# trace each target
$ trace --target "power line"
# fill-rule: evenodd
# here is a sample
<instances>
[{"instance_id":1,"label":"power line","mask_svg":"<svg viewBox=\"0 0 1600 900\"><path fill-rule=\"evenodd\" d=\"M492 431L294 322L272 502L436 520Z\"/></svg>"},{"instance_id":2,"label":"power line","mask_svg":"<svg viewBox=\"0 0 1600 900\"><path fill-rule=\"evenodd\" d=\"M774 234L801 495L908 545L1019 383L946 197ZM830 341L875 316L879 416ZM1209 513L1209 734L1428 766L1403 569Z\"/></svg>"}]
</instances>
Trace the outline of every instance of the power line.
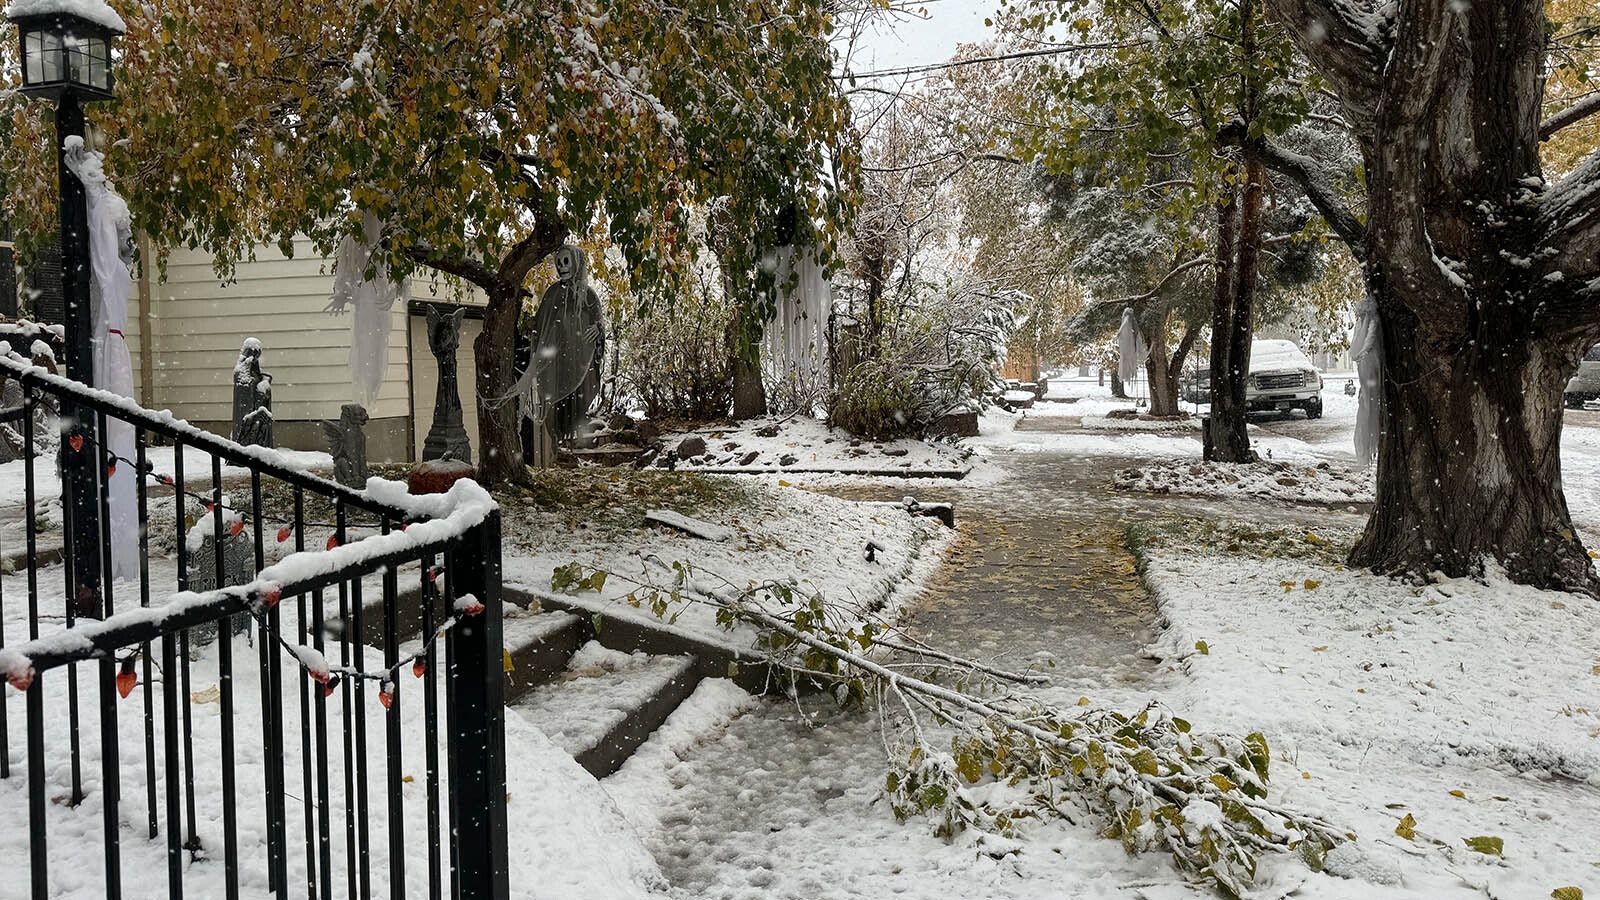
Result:
<instances>
[{"instance_id":1,"label":"power line","mask_svg":"<svg viewBox=\"0 0 1600 900\"><path fill-rule=\"evenodd\" d=\"M846 73L834 76L838 80L903 76L921 74L986 63L1058 55L1075 52L1114 49L1136 45L1143 42L1109 43L1082 44L956 60L946 62L873 71L864 73Z\"/></svg>"}]
</instances>

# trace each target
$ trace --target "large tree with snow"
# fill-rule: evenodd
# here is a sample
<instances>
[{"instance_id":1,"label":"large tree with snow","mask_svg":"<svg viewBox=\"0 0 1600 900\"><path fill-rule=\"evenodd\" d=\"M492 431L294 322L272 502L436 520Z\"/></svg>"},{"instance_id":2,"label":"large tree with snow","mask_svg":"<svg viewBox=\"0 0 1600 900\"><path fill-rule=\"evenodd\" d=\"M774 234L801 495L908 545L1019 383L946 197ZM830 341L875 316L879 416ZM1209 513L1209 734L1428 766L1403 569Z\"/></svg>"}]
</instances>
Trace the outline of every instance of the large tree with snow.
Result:
<instances>
[{"instance_id":1,"label":"large tree with snow","mask_svg":"<svg viewBox=\"0 0 1600 900\"><path fill-rule=\"evenodd\" d=\"M1596 593L1594 568L1572 525L1559 474L1564 387L1584 348L1600 340L1600 150L1563 176L1553 179L1541 164L1540 141L1600 110L1592 96L1542 120L1551 55L1560 36L1542 0L1384 0L1268 0L1269 7L1340 101L1342 115L1359 141L1365 174L1367 211L1363 220L1342 204L1320 162L1252 140L1256 155L1303 183L1332 225L1361 258L1383 327L1385 423L1379 451L1376 508L1350 562L1389 573L1472 573L1486 558L1498 561L1520 582Z\"/></svg>"},{"instance_id":2,"label":"large tree with snow","mask_svg":"<svg viewBox=\"0 0 1600 900\"><path fill-rule=\"evenodd\" d=\"M822 0L778 0L758 19L738 0L590 0L552 5L503 0L399 0L379 4L308 0L280 8L224 0L153 0L123 6L128 25L117 103L95 116L114 144L108 159L141 227L161 244L203 246L227 269L259 243L308 234L323 253L359 229L362 210L383 219L382 256L397 276L427 267L459 277L489 295L484 329L476 348L482 477L490 484L518 478L524 473L514 403L514 335L534 267L571 236L599 231L623 252L633 286L647 290L685 270L687 209L717 196L737 211L753 255L785 207L799 208L806 223L832 223L842 210L828 173L853 162L843 144L848 114L830 75L829 20ZM51 160L35 106L13 104L18 136L0 166L20 175L5 206L24 221L49 208Z\"/></svg>"}]
</instances>

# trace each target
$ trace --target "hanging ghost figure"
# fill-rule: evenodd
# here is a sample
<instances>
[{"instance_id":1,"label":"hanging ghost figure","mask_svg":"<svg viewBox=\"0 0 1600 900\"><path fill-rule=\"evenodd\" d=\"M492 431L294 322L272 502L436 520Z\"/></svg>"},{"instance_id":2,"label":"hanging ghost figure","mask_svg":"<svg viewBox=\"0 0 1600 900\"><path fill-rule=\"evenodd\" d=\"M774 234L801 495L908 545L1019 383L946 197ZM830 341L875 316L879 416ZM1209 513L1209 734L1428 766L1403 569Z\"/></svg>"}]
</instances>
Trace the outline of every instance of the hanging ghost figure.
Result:
<instances>
[{"instance_id":1,"label":"hanging ghost figure","mask_svg":"<svg viewBox=\"0 0 1600 900\"><path fill-rule=\"evenodd\" d=\"M93 379L96 387L131 399L133 395L131 357L123 335L127 325L134 243L129 209L105 176L102 153L85 148L82 138L67 138L64 161L86 190L92 329ZM135 495L135 474L132 465L114 465L107 474L107 504L111 537L111 578L138 579L138 535L140 526ZM122 459L131 459L135 452L134 426L115 417L107 417L105 448Z\"/></svg>"},{"instance_id":2,"label":"hanging ghost figure","mask_svg":"<svg viewBox=\"0 0 1600 900\"><path fill-rule=\"evenodd\" d=\"M336 251L333 296L325 311L337 316L353 310L352 339L349 361L355 399L369 407L375 402L387 370L389 342L393 319L391 311L396 301L407 297L408 288L405 283L390 280L387 266L375 258L383 231L383 223L372 212L362 212L362 235L344 237Z\"/></svg>"},{"instance_id":3,"label":"hanging ghost figure","mask_svg":"<svg viewBox=\"0 0 1600 900\"><path fill-rule=\"evenodd\" d=\"M1142 335L1135 318L1134 310L1130 307L1124 310L1117 340L1119 354L1118 367L1118 379L1126 385L1134 380L1149 354L1149 348Z\"/></svg>"},{"instance_id":4,"label":"hanging ghost figure","mask_svg":"<svg viewBox=\"0 0 1600 900\"><path fill-rule=\"evenodd\" d=\"M558 281L545 291L534 318L526 358L521 360L523 371L516 389L523 418L545 426L557 440L576 437L584 418L599 392L605 341L601 304L588 279L583 252L569 244L556 251L554 261Z\"/></svg>"},{"instance_id":5,"label":"hanging ghost figure","mask_svg":"<svg viewBox=\"0 0 1600 900\"><path fill-rule=\"evenodd\" d=\"M1377 457L1383 405L1383 356L1382 329L1376 302L1373 296L1369 294L1356 305L1356 320L1351 336L1351 355L1356 364L1360 386L1354 440L1357 459L1364 465L1372 465Z\"/></svg>"}]
</instances>

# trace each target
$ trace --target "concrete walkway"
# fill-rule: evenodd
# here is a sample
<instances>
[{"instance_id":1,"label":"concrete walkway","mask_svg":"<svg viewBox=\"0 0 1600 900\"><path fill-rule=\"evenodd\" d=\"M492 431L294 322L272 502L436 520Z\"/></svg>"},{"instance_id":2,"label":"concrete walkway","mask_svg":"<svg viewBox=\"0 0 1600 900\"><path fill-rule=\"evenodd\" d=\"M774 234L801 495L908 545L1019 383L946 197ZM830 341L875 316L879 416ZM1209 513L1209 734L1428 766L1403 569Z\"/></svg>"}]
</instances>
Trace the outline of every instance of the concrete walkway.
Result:
<instances>
[{"instance_id":1,"label":"concrete walkway","mask_svg":"<svg viewBox=\"0 0 1600 900\"><path fill-rule=\"evenodd\" d=\"M650 844L678 896L704 898L830 898L979 896L997 898L1125 895L1111 869L1124 864L1034 856L1029 877L1005 864L972 858L929 838L926 822L897 823L876 796L883 782L884 746L877 715L838 711L828 697L769 701L732 722L722 736L678 758L667 774L678 790ZM1202 515L1260 522L1263 505L1115 493L1109 485L1112 472L1145 459L1051 451L1047 439L1038 452L1013 452L998 445L989 460L1001 477L918 489L890 482L817 489L854 500L897 500L910 493L927 502L954 501L961 538L911 613L911 631L945 651L1017 668L1032 667L1050 674L1054 684L1031 692L1056 703L1073 704L1081 694L1136 705L1143 689L1166 670L1142 655L1158 626L1158 613L1136 573L1125 539L1126 525L1180 509ZM1047 435L1082 433L1076 417L1024 418L1017 430ZM1264 515L1289 521L1327 521L1329 511L1285 508Z\"/></svg>"}]
</instances>

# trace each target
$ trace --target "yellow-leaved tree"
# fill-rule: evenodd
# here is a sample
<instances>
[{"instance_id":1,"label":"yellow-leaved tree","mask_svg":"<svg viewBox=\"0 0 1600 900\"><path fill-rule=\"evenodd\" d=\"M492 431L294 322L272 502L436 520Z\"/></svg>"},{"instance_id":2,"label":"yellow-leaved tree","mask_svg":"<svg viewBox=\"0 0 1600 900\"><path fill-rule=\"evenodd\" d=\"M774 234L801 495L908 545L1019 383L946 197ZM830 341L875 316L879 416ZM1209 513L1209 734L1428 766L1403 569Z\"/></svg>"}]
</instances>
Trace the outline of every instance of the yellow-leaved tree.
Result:
<instances>
[{"instance_id":1,"label":"yellow-leaved tree","mask_svg":"<svg viewBox=\"0 0 1600 900\"><path fill-rule=\"evenodd\" d=\"M259 244L306 235L326 254L370 212L384 222L380 254L398 277L427 266L477 285L490 299L476 355L482 481L492 484L525 478L514 403L496 402L510 393L515 377L514 332L531 270L572 235L602 230L621 251L635 287L670 284L684 269L683 232L689 207L720 197L746 226L745 246L759 248L783 208L797 208L814 241L826 245L847 212L853 167L846 107L830 76L829 20L822 0L775 0L755 19L748 4L727 0L582 0L531 4L518 0L399 0L379 4L324 0L267 5L218 0L151 0L119 9L127 23L116 101L95 111L110 144L107 161L141 228L159 245L204 247L224 272ZM40 106L0 94L0 116L12 132L0 152L0 176L9 180L0 216L39 234L51 227L54 159Z\"/></svg>"}]
</instances>

